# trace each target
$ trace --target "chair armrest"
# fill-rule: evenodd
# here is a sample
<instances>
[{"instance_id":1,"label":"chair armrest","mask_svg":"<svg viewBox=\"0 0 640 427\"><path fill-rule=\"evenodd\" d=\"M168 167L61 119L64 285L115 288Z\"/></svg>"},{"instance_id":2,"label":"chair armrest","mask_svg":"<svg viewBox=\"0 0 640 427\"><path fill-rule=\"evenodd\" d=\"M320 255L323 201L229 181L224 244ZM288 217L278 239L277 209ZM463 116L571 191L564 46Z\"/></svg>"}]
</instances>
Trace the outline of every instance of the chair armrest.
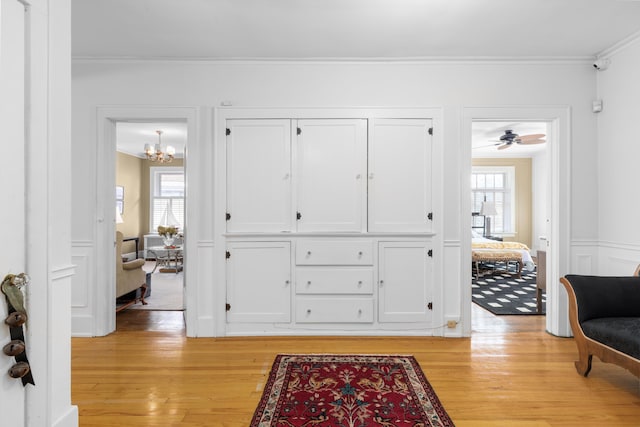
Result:
<instances>
[{"instance_id":1,"label":"chair armrest","mask_svg":"<svg viewBox=\"0 0 640 427\"><path fill-rule=\"evenodd\" d=\"M141 258L139 258L134 260L126 262L123 263L123 269L126 270L133 270L139 268L140 268L145 264L145 260Z\"/></svg>"}]
</instances>

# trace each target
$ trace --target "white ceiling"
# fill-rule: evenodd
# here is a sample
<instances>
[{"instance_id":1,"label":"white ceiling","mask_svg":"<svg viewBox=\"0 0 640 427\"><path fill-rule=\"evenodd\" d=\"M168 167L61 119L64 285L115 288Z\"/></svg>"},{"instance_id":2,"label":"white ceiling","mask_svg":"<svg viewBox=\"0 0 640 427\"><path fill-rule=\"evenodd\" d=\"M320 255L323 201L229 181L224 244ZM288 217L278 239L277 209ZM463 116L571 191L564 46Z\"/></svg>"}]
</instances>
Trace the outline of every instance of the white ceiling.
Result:
<instances>
[{"instance_id":1,"label":"white ceiling","mask_svg":"<svg viewBox=\"0 0 640 427\"><path fill-rule=\"evenodd\" d=\"M145 158L144 148L145 144L155 145L158 141L157 129L162 131L161 140L163 146L173 146L176 150L176 158L182 158L187 138L187 124L183 122L165 122L159 123L128 121L128 122L116 122L116 139L117 151L141 158Z\"/></svg>"},{"instance_id":2,"label":"white ceiling","mask_svg":"<svg viewBox=\"0 0 640 427\"><path fill-rule=\"evenodd\" d=\"M496 58L559 58L587 59L640 31L640 2L636 0L108 0L72 0L72 53L74 58L221 59L365 59Z\"/></svg>"},{"instance_id":3,"label":"white ceiling","mask_svg":"<svg viewBox=\"0 0 640 427\"><path fill-rule=\"evenodd\" d=\"M109 59L224 60L418 60L479 59L492 60L589 60L615 46L640 35L640 1L636 0L108 0L72 0L72 54L75 60ZM128 123L118 128L118 149L141 157L143 144L157 140L155 129L164 129L163 141L175 146L179 153L187 138L184 124L172 130L171 124ZM474 127L474 145L479 138L496 139L507 126L519 134L542 133L514 124L484 124ZM517 148L526 151L522 145L501 151L514 157ZM482 126L487 127L485 136L478 136ZM473 155L491 155L475 149ZM174 136L181 135L182 140L173 140Z\"/></svg>"}]
</instances>

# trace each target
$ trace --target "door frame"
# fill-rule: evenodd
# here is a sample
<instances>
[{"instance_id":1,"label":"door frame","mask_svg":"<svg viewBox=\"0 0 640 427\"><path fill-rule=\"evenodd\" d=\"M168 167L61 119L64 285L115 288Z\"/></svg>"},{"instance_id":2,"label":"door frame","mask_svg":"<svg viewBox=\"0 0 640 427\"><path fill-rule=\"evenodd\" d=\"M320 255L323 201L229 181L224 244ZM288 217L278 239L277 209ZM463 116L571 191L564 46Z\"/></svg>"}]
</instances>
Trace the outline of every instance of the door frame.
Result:
<instances>
[{"instance_id":1,"label":"door frame","mask_svg":"<svg viewBox=\"0 0 640 427\"><path fill-rule=\"evenodd\" d=\"M186 182L197 173L196 164L188 166L188 152L196 158L199 116L197 107L156 107L106 106L97 108L96 205L95 230L96 278L94 282L93 301L95 325L94 336L103 336L115 331L115 272L112 267L115 263L115 211L113 207L113 188L115 188L116 134L116 126L118 122L134 121L165 121L178 120L187 122L187 140L185 147L184 169ZM188 335L191 325L196 325L197 314L195 274L188 275L187 271L197 271L197 258L188 254L197 254L196 238L185 240L185 299L185 322ZM190 234L194 237L198 235L198 221L192 221L192 213L198 209L193 204L197 201L189 197L190 187L185 188L185 231L188 224Z\"/></svg>"},{"instance_id":2,"label":"door frame","mask_svg":"<svg viewBox=\"0 0 640 427\"><path fill-rule=\"evenodd\" d=\"M548 123L549 133L547 138L548 150L548 170L550 175L548 232L547 247L547 304L546 329L549 333L559 336L572 336L568 318L567 294L559 284L559 278L569 270L570 248L570 164L570 108L566 106L542 107L516 106L512 107L463 107L461 126L461 201L461 212L471 212L470 181L472 158L471 146L473 121L532 121ZM462 304L463 334L467 336L471 335L471 280L471 236L469 229L470 221L465 220L463 215L461 222L461 261Z\"/></svg>"}]
</instances>

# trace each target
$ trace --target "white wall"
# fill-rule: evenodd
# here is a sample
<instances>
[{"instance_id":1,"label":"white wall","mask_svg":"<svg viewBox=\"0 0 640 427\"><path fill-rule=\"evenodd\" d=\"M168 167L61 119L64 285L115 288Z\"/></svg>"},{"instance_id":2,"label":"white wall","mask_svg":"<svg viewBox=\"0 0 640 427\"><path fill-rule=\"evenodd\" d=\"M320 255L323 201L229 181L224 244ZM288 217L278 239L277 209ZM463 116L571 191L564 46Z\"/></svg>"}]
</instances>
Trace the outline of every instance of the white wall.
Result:
<instances>
[{"instance_id":1,"label":"white wall","mask_svg":"<svg viewBox=\"0 0 640 427\"><path fill-rule=\"evenodd\" d=\"M599 270L602 274L625 275L631 274L640 261L640 222L638 214L640 210L640 200L636 188L640 180L640 142L638 125L640 116L640 39L609 54L611 63L608 69L597 73L598 97L603 100L603 111L598 114L598 169L599 183L598 187L600 212L598 224L600 245Z\"/></svg>"},{"instance_id":2,"label":"white wall","mask_svg":"<svg viewBox=\"0 0 640 427\"><path fill-rule=\"evenodd\" d=\"M210 110L228 100L235 106L264 107L437 107L443 108L444 128L434 130L444 134L444 214L443 237L447 255L444 281L445 316L459 316L461 309L461 293L468 291L468 284L460 275L460 231L467 226L468 215L461 216L460 174L462 162L461 144L471 144L461 139L462 108L478 106L570 106L573 143L571 170L572 193L571 208L571 237L585 241L596 239L597 201L589 190L597 186L596 168L597 162L595 117L591 111L591 102L595 94L595 72L588 62L537 63L533 62L460 62L432 63L322 63L252 62L220 63L192 62L128 62L75 62L73 66L73 162L74 186L72 238L75 252L83 254L81 269L87 268L87 280L74 281L74 292L87 293L86 286L106 286L96 274L98 260L93 259L97 223L95 218L96 194L96 107L102 105L197 106L203 109L202 117L211 117ZM205 242L213 240L212 213L204 208L199 217L201 235L189 237ZM205 128L196 148L205 154L212 141L212 130ZM209 201L213 191L213 183L204 181L197 196ZM213 301L199 300L198 316L210 316ZM84 307L85 321L91 322L92 309ZM570 266L560 266L563 275ZM210 290L201 289L203 295L210 295ZM198 265L212 261L202 259Z\"/></svg>"}]
</instances>

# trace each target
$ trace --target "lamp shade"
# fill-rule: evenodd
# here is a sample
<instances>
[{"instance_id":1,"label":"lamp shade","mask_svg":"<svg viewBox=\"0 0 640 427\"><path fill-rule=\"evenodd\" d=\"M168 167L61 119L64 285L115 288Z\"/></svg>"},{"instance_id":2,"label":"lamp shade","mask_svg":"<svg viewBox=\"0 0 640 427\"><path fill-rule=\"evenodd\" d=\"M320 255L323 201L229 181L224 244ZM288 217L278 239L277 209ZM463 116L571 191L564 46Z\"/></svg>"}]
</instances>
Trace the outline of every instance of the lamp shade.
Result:
<instances>
[{"instance_id":1,"label":"lamp shade","mask_svg":"<svg viewBox=\"0 0 640 427\"><path fill-rule=\"evenodd\" d=\"M116 224L120 224L124 222L119 210L118 206L116 206L115 214Z\"/></svg>"},{"instance_id":2,"label":"lamp shade","mask_svg":"<svg viewBox=\"0 0 640 427\"><path fill-rule=\"evenodd\" d=\"M481 206L480 215L486 216L490 216L497 215L498 213L494 202L484 201Z\"/></svg>"}]
</instances>

